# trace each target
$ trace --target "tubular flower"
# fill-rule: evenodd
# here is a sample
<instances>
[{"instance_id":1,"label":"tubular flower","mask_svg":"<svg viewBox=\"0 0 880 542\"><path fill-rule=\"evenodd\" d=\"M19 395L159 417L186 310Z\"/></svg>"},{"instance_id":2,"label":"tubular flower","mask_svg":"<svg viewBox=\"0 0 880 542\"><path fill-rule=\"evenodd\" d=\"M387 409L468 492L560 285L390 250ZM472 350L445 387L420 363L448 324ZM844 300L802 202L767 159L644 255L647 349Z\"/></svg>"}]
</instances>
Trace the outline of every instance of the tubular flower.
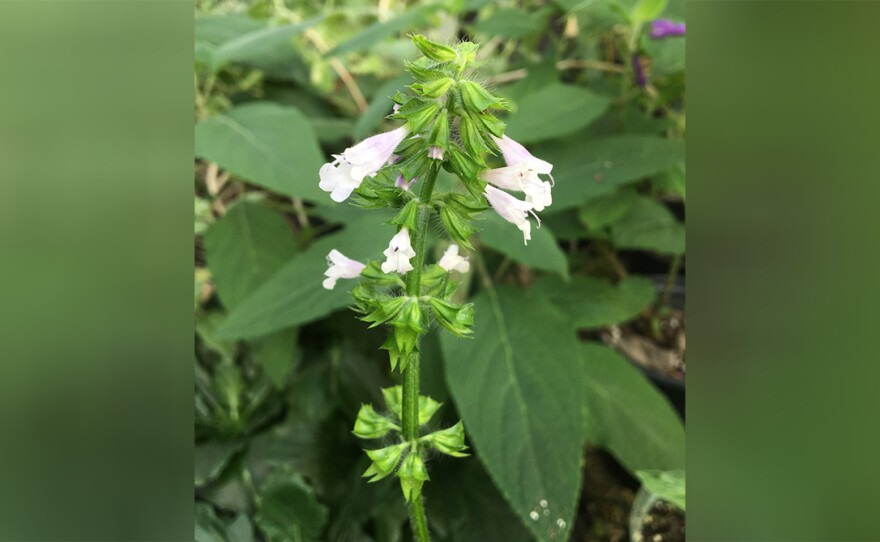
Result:
<instances>
[{"instance_id":1,"label":"tubular flower","mask_svg":"<svg viewBox=\"0 0 880 542\"><path fill-rule=\"evenodd\" d=\"M530 211L532 211L532 205L526 201L522 201L507 193L498 189L491 185L487 185L485 191L485 196L488 202L502 218L514 224L523 232L525 245L530 238L530 224L527 218ZM537 218L538 217L532 213Z\"/></svg>"},{"instance_id":2,"label":"tubular flower","mask_svg":"<svg viewBox=\"0 0 880 542\"><path fill-rule=\"evenodd\" d=\"M335 160L322 166L319 172L320 180L319 187L323 190L331 193L331 197L334 201L341 202L348 198L353 190L357 188L366 176L372 177L394 157L393 152L411 130L405 125L397 129L370 137L356 145L347 149L340 155L334 155Z\"/></svg>"},{"instance_id":3,"label":"tubular flower","mask_svg":"<svg viewBox=\"0 0 880 542\"><path fill-rule=\"evenodd\" d=\"M515 166L524 163L528 169L532 170L537 174L547 174L553 179L551 173L553 165L532 155L524 146L505 135L499 138L491 136L501 151L505 161L508 166Z\"/></svg>"},{"instance_id":4,"label":"tubular flower","mask_svg":"<svg viewBox=\"0 0 880 542\"><path fill-rule=\"evenodd\" d=\"M487 170L479 176L487 182L500 188L517 191L524 192L526 196L526 200L537 212L552 204L551 183L546 181L541 181L536 170L530 169L527 162L521 162L515 165Z\"/></svg>"},{"instance_id":5,"label":"tubular flower","mask_svg":"<svg viewBox=\"0 0 880 542\"><path fill-rule=\"evenodd\" d=\"M416 177L409 181L408 182L402 174L398 174L395 182L395 186L405 191L409 191L410 187L419 179Z\"/></svg>"},{"instance_id":6,"label":"tubular flower","mask_svg":"<svg viewBox=\"0 0 880 542\"><path fill-rule=\"evenodd\" d=\"M685 23L676 23L670 20L664 19L656 19L651 24L651 29L649 33L650 38L659 39L669 37L680 36L684 36L686 31L686 27Z\"/></svg>"},{"instance_id":7,"label":"tubular flower","mask_svg":"<svg viewBox=\"0 0 880 542\"><path fill-rule=\"evenodd\" d=\"M412 247L408 229L404 227L391 239L389 246L383 253L386 257L386 261L381 264L381 269L383 273L399 272L397 273L404 274L414 269L409 260L416 255Z\"/></svg>"},{"instance_id":8,"label":"tubular flower","mask_svg":"<svg viewBox=\"0 0 880 542\"><path fill-rule=\"evenodd\" d=\"M443 160L444 154L444 149L440 147L431 145L428 150L428 154L429 158L439 160Z\"/></svg>"},{"instance_id":9,"label":"tubular flower","mask_svg":"<svg viewBox=\"0 0 880 542\"><path fill-rule=\"evenodd\" d=\"M459 255L459 246L456 244L451 244L444 253L438 263L439 266L449 272L454 270L463 273L468 272L470 267L468 259Z\"/></svg>"},{"instance_id":10,"label":"tubular flower","mask_svg":"<svg viewBox=\"0 0 880 542\"><path fill-rule=\"evenodd\" d=\"M327 289L333 289L338 279L342 278L349 279L358 277L363 269L365 268L365 264L348 258L334 248L330 252L327 257L329 267L325 274L326 278L323 282L323 287Z\"/></svg>"}]
</instances>

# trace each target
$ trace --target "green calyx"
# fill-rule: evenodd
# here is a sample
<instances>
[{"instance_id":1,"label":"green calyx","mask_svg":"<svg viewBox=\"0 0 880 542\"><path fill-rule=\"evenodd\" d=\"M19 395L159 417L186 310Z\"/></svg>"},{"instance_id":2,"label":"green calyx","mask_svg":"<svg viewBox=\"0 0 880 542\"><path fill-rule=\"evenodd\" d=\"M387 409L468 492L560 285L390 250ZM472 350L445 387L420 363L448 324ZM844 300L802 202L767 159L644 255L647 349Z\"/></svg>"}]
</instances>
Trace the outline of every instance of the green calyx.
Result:
<instances>
[{"instance_id":1,"label":"green calyx","mask_svg":"<svg viewBox=\"0 0 880 542\"><path fill-rule=\"evenodd\" d=\"M463 453L468 448L465 444L463 423L460 420L457 424L447 429L434 432L421 438L420 441L428 443L431 447L440 452L455 457L465 457L470 454Z\"/></svg>"},{"instance_id":2,"label":"green calyx","mask_svg":"<svg viewBox=\"0 0 880 542\"><path fill-rule=\"evenodd\" d=\"M399 432L401 428L390 419L375 412L371 405L363 405L358 413L353 432L357 437L365 439L374 439L383 437L393 430Z\"/></svg>"}]
</instances>

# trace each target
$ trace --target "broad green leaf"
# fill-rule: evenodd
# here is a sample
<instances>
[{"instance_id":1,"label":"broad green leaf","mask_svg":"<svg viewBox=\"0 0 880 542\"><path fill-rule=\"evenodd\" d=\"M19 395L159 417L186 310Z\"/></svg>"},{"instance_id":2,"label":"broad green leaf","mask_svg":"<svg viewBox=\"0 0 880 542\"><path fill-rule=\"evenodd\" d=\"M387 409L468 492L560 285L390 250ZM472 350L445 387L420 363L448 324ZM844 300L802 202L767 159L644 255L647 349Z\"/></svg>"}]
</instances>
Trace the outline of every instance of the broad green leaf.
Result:
<instances>
[{"instance_id":1,"label":"broad green leaf","mask_svg":"<svg viewBox=\"0 0 880 542\"><path fill-rule=\"evenodd\" d=\"M648 492L664 500L673 504L682 510L686 510L686 476L684 470L663 471L657 470L640 470L635 473Z\"/></svg>"},{"instance_id":2,"label":"broad green leaf","mask_svg":"<svg viewBox=\"0 0 880 542\"><path fill-rule=\"evenodd\" d=\"M306 250L293 258L247 299L234 309L218 330L218 335L230 338L248 338L264 335L273 331L302 324L324 316L351 303L349 292L357 281L341 279L333 290L323 289L322 284L327 267L326 258L328 253L335 248L350 258L366 263L368 259L379 259L393 233L393 229L383 223L373 212L347 225L342 232L324 237Z\"/></svg>"},{"instance_id":3,"label":"broad green leaf","mask_svg":"<svg viewBox=\"0 0 880 542\"><path fill-rule=\"evenodd\" d=\"M388 81L379 88L375 93L368 107L360 116L356 122L353 133L355 140L360 140L365 138L371 134L379 124L382 118L391 113L394 103L390 98L394 93L408 83L412 81L412 76L408 73L404 73Z\"/></svg>"},{"instance_id":4,"label":"broad green leaf","mask_svg":"<svg viewBox=\"0 0 880 542\"><path fill-rule=\"evenodd\" d=\"M639 196L635 190L627 187L609 194L600 196L586 202L580 210L579 217L582 223L592 230L599 229L611 224L624 216L637 200Z\"/></svg>"},{"instance_id":5,"label":"broad green leaf","mask_svg":"<svg viewBox=\"0 0 880 542\"><path fill-rule=\"evenodd\" d=\"M522 232L512 224L504 220L493 211L489 210L482 215L483 220L478 221L475 225L479 228L478 238L485 245L500 252L515 261L534 268L558 273L564 277L568 278L568 263L564 253L557 243L551 231L546 227L537 228L537 224L533 223L531 231L531 239L526 246L523 242Z\"/></svg>"},{"instance_id":6,"label":"broad green leaf","mask_svg":"<svg viewBox=\"0 0 880 542\"><path fill-rule=\"evenodd\" d=\"M631 16L632 19L635 24L643 24L653 20L660 16L663 12L669 0L639 0L632 9Z\"/></svg>"},{"instance_id":7,"label":"broad green leaf","mask_svg":"<svg viewBox=\"0 0 880 542\"><path fill-rule=\"evenodd\" d=\"M236 307L296 253L296 245L290 229L282 215L259 202L243 200L228 209L227 213L210 228L204 237L206 259L219 296L227 310Z\"/></svg>"},{"instance_id":8,"label":"broad green leaf","mask_svg":"<svg viewBox=\"0 0 880 542\"><path fill-rule=\"evenodd\" d=\"M620 248L653 250L657 252L671 254L682 254L685 250L685 228L664 205L646 197L640 197L631 207L628 212L615 223L611 229L613 241L616 247Z\"/></svg>"},{"instance_id":9,"label":"broad green leaf","mask_svg":"<svg viewBox=\"0 0 880 542\"><path fill-rule=\"evenodd\" d=\"M283 387L288 375L295 369L298 361L298 328L289 328L268 334L251 340L251 349L254 357L261 365L272 382L279 388Z\"/></svg>"},{"instance_id":10,"label":"broad green leaf","mask_svg":"<svg viewBox=\"0 0 880 542\"><path fill-rule=\"evenodd\" d=\"M558 312L540 299L529 299L519 288L501 287L483 292L474 299L477 322L473 339L461 339L444 333L441 339L447 382L466 427L469 440L497 486L520 519L539 541L567 540L571 531L581 479L581 461L585 427L579 412L583 403L583 384L576 378L582 370L575 330Z\"/></svg>"},{"instance_id":11,"label":"broad green leaf","mask_svg":"<svg viewBox=\"0 0 880 542\"><path fill-rule=\"evenodd\" d=\"M619 186L649 177L679 164L684 158L684 142L643 135L627 135L588 140L576 136L536 146L532 151L535 155L554 164L553 172L556 182L553 195L554 203L544 213L556 213L572 207L577 207L590 199L613 191Z\"/></svg>"},{"instance_id":12,"label":"broad green leaf","mask_svg":"<svg viewBox=\"0 0 880 542\"><path fill-rule=\"evenodd\" d=\"M194 458L194 485L201 486L217 477L229 463L236 452L242 447L243 443L238 441L219 441L212 440L205 442L196 444Z\"/></svg>"},{"instance_id":13,"label":"broad green leaf","mask_svg":"<svg viewBox=\"0 0 880 542\"><path fill-rule=\"evenodd\" d=\"M228 535L225 524L217 517L216 513L211 505L197 501L195 505L194 524L194 538L195 542L232 542Z\"/></svg>"},{"instance_id":14,"label":"broad green leaf","mask_svg":"<svg viewBox=\"0 0 880 542\"><path fill-rule=\"evenodd\" d=\"M270 542L315 542L319 540L328 515L327 508L317 501L313 491L291 467L283 466L273 471L263 483L259 491L260 505L255 517L255 522Z\"/></svg>"},{"instance_id":15,"label":"broad green leaf","mask_svg":"<svg viewBox=\"0 0 880 542\"><path fill-rule=\"evenodd\" d=\"M685 452L685 436L684 427L677 414L667 400L633 364L612 349L596 343L583 343L579 346L583 375L583 387L582 394L585 399L584 412L588 429L588 442L608 449L632 474L638 470L654 469L667 470L684 468Z\"/></svg>"},{"instance_id":16,"label":"broad green leaf","mask_svg":"<svg viewBox=\"0 0 880 542\"><path fill-rule=\"evenodd\" d=\"M243 14L197 14L194 21L194 41L197 43L201 42L215 46L231 41L241 36L264 28L263 23Z\"/></svg>"},{"instance_id":17,"label":"broad green leaf","mask_svg":"<svg viewBox=\"0 0 880 542\"><path fill-rule=\"evenodd\" d=\"M553 83L533 92L529 93L516 104L517 112L509 118L506 134L519 142L526 143L547 140L569 134L585 127L602 115L610 104L610 100L581 87Z\"/></svg>"},{"instance_id":18,"label":"broad green leaf","mask_svg":"<svg viewBox=\"0 0 880 542\"><path fill-rule=\"evenodd\" d=\"M226 215L211 227L204 237L207 262L219 295L224 305L231 311L259 287L296 253L296 244L289 228L283 217L259 202L244 200L229 208ZM294 364L297 346L297 333L295 329L286 329L254 340L251 346L255 359L261 364L272 381L280 387Z\"/></svg>"},{"instance_id":19,"label":"broad green leaf","mask_svg":"<svg viewBox=\"0 0 880 542\"><path fill-rule=\"evenodd\" d=\"M499 37L517 39L545 30L546 26L547 12L530 13L524 10L514 8L498 9L487 18L480 20L471 27L472 33L492 38Z\"/></svg>"},{"instance_id":20,"label":"broad green leaf","mask_svg":"<svg viewBox=\"0 0 880 542\"><path fill-rule=\"evenodd\" d=\"M264 102L254 102L236 107L222 114L205 120L195 126L195 156L217 163L224 169L248 181L288 196L315 199L321 198L324 194L318 187L318 172L324 160L311 124L297 109Z\"/></svg>"},{"instance_id":21,"label":"broad green leaf","mask_svg":"<svg viewBox=\"0 0 880 542\"><path fill-rule=\"evenodd\" d=\"M533 542L534 538L517 518L476 458L471 457L454 461L437 462L431 473L432 481L425 485L426 498L430 504L428 512L431 524L444 533L443 540L458 542Z\"/></svg>"},{"instance_id":22,"label":"broad green leaf","mask_svg":"<svg viewBox=\"0 0 880 542\"><path fill-rule=\"evenodd\" d=\"M283 70L285 63L295 62L299 57L292 39L321 21L324 17L317 17L297 24L290 24L274 27L266 27L240 35L219 45L214 51L212 57L213 70L218 70L227 63L238 62L250 64L263 68L270 67L270 71Z\"/></svg>"},{"instance_id":23,"label":"broad green leaf","mask_svg":"<svg viewBox=\"0 0 880 542\"><path fill-rule=\"evenodd\" d=\"M578 328L594 328L618 324L632 319L654 301L656 294L655 288L651 281L643 277L631 276L623 279L616 286L605 280L593 277L575 276L566 284L556 277L546 276L538 279L529 291L530 296L548 301L565 314L572 325Z\"/></svg>"},{"instance_id":24,"label":"broad green leaf","mask_svg":"<svg viewBox=\"0 0 880 542\"><path fill-rule=\"evenodd\" d=\"M369 48L384 38L407 30L411 30L421 25L428 13L434 10L438 7L430 5L410 10L399 16L384 22L372 25L347 40L330 51L326 56L336 56Z\"/></svg>"}]
</instances>

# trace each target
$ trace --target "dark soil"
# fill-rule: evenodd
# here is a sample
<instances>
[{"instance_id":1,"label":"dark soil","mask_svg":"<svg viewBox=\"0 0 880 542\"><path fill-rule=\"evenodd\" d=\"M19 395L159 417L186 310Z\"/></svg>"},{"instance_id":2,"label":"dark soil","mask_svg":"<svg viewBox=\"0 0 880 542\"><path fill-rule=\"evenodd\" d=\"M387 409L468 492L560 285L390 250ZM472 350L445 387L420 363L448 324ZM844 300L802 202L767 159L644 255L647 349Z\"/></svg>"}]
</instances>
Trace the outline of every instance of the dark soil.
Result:
<instances>
[{"instance_id":1,"label":"dark soil","mask_svg":"<svg viewBox=\"0 0 880 542\"><path fill-rule=\"evenodd\" d=\"M629 530L629 519L634 499L640 483L635 479L608 453L596 448L588 447L585 454L584 479L576 522L570 542L627 542L631 540ZM641 542L685 542L685 514L674 507L659 501L651 508L642 533Z\"/></svg>"},{"instance_id":2,"label":"dark soil","mask_svg":"<svg viewBox=\"0 0 880 542\"><path fill-rule=\"evenodd\" d=\"M653 505L644 519L641 532L633 535L634 542L685 542L685 513L666 502L659 501Z\"/></svg>"}]
</instances>

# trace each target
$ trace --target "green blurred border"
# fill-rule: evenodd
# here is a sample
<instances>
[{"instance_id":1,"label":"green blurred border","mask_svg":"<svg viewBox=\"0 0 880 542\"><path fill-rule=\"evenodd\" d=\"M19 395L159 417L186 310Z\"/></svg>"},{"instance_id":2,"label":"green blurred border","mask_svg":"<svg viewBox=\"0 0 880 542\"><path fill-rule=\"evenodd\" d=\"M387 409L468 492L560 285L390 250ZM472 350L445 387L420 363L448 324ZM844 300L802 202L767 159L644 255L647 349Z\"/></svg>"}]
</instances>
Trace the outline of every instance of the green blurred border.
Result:
<instances>
[{"instance_id":1,"label":"green blurred border","mask_svg":"<svg viewBox=\"0 0 880 542\"><path fill-rule=\"evenodd\" d=\"M878 297L878 134L880 103L877 99L880 2L761 2L693 1L687 3L688 97L688 462L689 540L876 540L877 491L880 484L878 353L875 328Z\"/></svg>"}]
</instances>

